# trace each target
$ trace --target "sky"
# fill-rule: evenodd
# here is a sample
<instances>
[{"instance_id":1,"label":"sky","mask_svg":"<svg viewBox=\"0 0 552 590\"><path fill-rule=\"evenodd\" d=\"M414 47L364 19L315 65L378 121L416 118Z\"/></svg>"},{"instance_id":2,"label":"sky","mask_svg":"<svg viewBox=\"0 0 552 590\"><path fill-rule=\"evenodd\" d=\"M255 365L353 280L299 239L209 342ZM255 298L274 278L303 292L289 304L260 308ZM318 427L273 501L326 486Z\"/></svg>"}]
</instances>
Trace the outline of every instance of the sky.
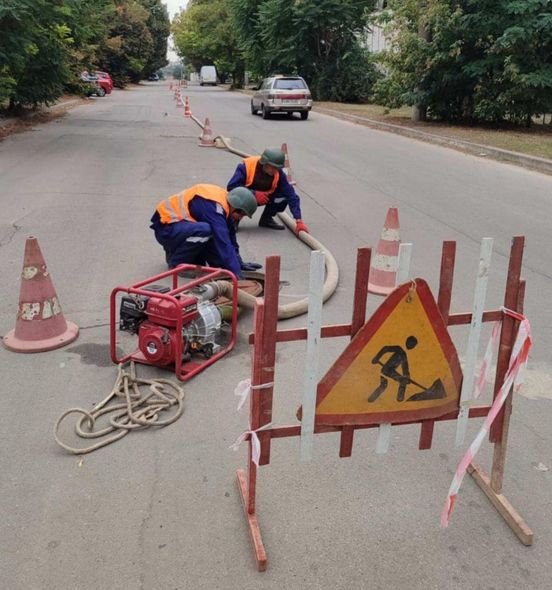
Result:
<instances>
[{"instance_id":1,"label":"sky","mask_svg":"<svg viewBox=\"0 0 552 590\"><path fill-rule=\"evenodd\" d=\"M187 0L164 0L163 4L164 3L167 7L170 19L172 20L175 14L179 12L181 8L185 8L187 4ZM175 52L171 50L171 41L169 38L169 49L167 53L167 58L170 61L174 61L178 59L178 58Z\"/></svg>"}]
</instances>

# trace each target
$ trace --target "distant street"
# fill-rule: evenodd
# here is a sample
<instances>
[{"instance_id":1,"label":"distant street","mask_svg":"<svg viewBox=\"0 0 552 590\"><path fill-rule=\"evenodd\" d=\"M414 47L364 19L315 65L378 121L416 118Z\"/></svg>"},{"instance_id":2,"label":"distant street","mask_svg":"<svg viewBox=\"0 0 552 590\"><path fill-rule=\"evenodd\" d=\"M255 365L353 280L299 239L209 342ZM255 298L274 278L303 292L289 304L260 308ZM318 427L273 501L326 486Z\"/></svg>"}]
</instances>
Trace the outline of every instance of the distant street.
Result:
<instances>
[{"instance_id":1,"label":"distant street","mask_svg":"<svg viewBox=\"0 0 552 590\"><path fill-rule=\"evenodd\" d=\"M216 87L188 87L192 113L239 149L252 154L287 142L292 173L302 200L303 218L311 231L334 255L341 269L338 290L322 309L324 324L350 323L357 247L377 245L388 208L398 206L401 241L414 243L410 276L424 278L437 289L442 241L457 241L452 312L471 311L481 237L495 238L486 308L499 308L502 302L511 237L526 235L523 275L527 282L525 311L532 324L535 342L523 392L514 399L504 493L535 531L535 545L529 549L520 544L473 481L466 477L448 530L439 530L439 516L457 462L479 428L480 420L471 421L464 448L454 448L455 424L437 425L432 450L417 452L419 426L393 427L389 453L375 454L376 431L356 433L352 458L339 460L339 437L332 434L314 438L314 461L301 464L298 438L272 441L272 464L259 470L257 509L269 560L268 572L257 574L235 479L236 468L246 466L246 444L236 454L227 448L247 427L247 410L236 413L235 385L249 377L251 312L240 317L237 349L185 385L185 414L171 427L131 433L121 441L84 457L71 456L56 445L52 433L57 416L70 407L92 408L111 391L117 372L109 357L109 294L115 286L133 283L166 270L163 253L148 225L157 201L199 182L226 185L240 159L223 149L198 148L199 127L178 109L165 81L117 91L72 110L63 118L0 142L0 334L14 328L25 239L32 234L38 238L66 317L81 327L79 338L68 347L36 355L15 354L0 347L2 442L0 492L3 509L0 531L0 587L9 590L150 590L355 589L407 590L551 588L549 553L552 542L552 307L549 303L552 290L552 177L313 113L308 120L251 116L248 96ZM307 296L310 251L291 234L257 227L258 216L243 222L238 235L243 259L263 263L266 255L281 255L282 302ZM303 343L285 343L278 346L274 424L294 424L302 396L305 356ZM347 343L341 338L324 340L319 368L324 373ZM467 328L450 328L461 358L464 354ZM172 373L141 366L139 374L170 378ZM281 327L305 327L306 315L281 323ZM490 446L484 443L478 461L489 463ZM369 311L374 310L382 298L369 296ZM489 331L483 332L482 355Z\"/></svg>"}]
</instances>

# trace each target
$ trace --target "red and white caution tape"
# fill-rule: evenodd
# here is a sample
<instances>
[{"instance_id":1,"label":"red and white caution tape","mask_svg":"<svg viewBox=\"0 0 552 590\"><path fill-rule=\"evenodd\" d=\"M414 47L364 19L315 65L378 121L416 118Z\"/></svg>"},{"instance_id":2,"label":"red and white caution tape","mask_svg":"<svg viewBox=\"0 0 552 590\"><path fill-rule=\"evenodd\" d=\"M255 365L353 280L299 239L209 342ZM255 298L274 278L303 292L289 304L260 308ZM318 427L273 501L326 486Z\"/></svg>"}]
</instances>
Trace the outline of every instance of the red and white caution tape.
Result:
<instances>
[{"instance_id":1,"label":"red and white caution tape","mask_svg":"<svg viewBox=\"0 0 552 590\"><path fill-rule=\"evenodd\" d=\"M255 430L250 429L241 434L238 438L229 448L235 451L237 451L240 444L246 440L250 435L251 443L251 454L252 460L258 468L259 464L261 450L260 446L260 442L257 433L261 431L266 430L272 427L272 423L268 423Z\"/></svg>"},{"instance_id":2,"label":"red and white caution tape","mask_svg":"<svg viewBox=\"0 0 552 590\"><path fill-rule=\"evenodd\" d=\"M523 371L527 363L528 354L532 344L532 339L530 323L525 316L516 312L503 308L504 313L520 321L518 332L513 347L507 372L503 383L479 432L460 462L453 478L441 516L441 527L447 527L454 507L461 484L469 465L475 457L493 422L500 411L511 390L517 392L522 383ZM483 370L488 372L488 366ZM492 341L495 330L493 329ZM480 376L478 382L482 381ZM496 336L498 340L498 330Z\"/></svg>"},{"instance_id":3,"label":"red and white caution tape","mask_svg":"<svg viewBox=\"0 0 552 590\"><path fill-rule=\"evenodd\" d=\"M252 390L257 390L266 389L270 388L274 386L274 382L272 382L256 385L251 385L251 379L246 379L239 382L234 390L234 394L240 398L237 408L237 412L241 409L247 400L249 395Z\"/></svg>"}]
</instances>

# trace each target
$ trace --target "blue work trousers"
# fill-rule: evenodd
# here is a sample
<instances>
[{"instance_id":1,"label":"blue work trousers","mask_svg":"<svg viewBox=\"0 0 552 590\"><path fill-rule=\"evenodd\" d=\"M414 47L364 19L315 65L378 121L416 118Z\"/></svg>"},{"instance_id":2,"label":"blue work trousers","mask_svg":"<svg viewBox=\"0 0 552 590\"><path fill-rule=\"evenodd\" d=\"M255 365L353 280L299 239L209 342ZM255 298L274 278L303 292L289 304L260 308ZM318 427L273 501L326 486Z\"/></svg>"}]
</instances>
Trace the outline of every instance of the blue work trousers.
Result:
<instances>
[{"instance_id":1,"label":"blue work trousers","mask_svg":"<svg viewBox=\"0 0 552 590\"><path fill-rule=\"evenodd\" d=\"M167 224L158 221L152 224L156 239L164 248L169 269L184 263L204 266L208 265L215 267L220 266L220 259L213 247L211 227L208 223L183 221Z\"/></svg>"}]
</instances>

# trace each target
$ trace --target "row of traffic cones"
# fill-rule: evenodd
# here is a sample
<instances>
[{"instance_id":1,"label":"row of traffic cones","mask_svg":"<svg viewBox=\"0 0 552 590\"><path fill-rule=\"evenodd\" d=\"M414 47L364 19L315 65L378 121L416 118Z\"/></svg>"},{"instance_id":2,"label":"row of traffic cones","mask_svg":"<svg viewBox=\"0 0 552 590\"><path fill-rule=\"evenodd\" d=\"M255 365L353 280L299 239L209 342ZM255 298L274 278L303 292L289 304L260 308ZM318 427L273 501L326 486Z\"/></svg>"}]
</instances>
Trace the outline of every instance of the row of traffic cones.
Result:
<instances>
[{"instance_id":1,"label":"row of traffic cones","mask_svg":"<svg viewBox=\"0 0 552 590\"><path fill-rule=\"evenodd\" d=\"M18 352L27 353L49 351L70 343L77 338L79 331L78 326L64 318L59 301L37 239L31 236L26 241L20 291L19 304L15 328L3 336L3 343L8 349ZM398 212L398 208L389 208L383 230L371 264L369 276L369 292L380 295L388 295L395 287L398 265L399 243L400 245ZM209 147L213 141L208 118L206 119L200 145Z\"/></svg>"}]
</instances>

